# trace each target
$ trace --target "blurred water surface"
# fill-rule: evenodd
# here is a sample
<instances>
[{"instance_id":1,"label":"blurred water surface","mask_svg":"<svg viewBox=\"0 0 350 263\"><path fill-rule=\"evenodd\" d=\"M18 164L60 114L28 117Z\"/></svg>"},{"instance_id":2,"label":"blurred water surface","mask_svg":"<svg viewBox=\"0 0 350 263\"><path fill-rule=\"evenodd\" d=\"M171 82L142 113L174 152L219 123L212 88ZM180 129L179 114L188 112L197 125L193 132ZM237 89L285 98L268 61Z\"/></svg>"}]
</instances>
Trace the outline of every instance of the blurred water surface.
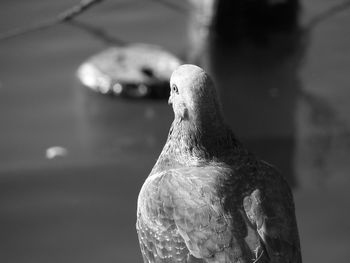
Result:
<instances>
[{"instance_id":1,"label":"blurred water surface","mask_svg":"<svg viewBox=\"0 0 350 263\"><path fill-rule=\"evenodd\" d=\"M80 86L75 77L75 71L81 62L91 55L107 47L106 43L70 25L60 25L43 31L32 33L0 43L0 124L0 262L141 262L135 228L136 200L139 189L154 163L165 141L173 115L165 100L120 100L96 94ZM218 87L224 106L226 118L236 133L251 150L266 160L277 165L292 185L294 190L304 262L335 262L346 261L347 251L350 246L350 180L348 174L350 170L350 89L350 11L339 12L313 27L306 27L313 17L341 1L302 0L302 14L300 26L288 31L274 31L252 38L237 34L234 40L221 41L203 36L190 12L177 12L153 1L139 0L128 1L117 0L104 2L79 17L79 21L101 27L110 35L127 41L157 44L182 57L199 64L211 73ZM53 16L76 2L72 0L58 1L4 1L0 2L0 32ZM45 158L46 148L58 145L67 149L67 156L50 159Z\"/></svg>"}]
</instances>

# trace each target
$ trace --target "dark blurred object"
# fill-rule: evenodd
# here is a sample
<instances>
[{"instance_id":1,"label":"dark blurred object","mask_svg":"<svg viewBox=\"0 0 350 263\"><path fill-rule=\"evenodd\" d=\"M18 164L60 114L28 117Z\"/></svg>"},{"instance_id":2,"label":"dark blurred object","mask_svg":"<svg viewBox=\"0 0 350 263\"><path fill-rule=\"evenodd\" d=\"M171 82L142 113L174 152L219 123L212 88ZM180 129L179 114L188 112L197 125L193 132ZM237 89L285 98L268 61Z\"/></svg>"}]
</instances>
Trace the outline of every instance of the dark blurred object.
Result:
<instances>
[{"instance_id":1,"label":"dark blurred object","mask_svg":"<svg viewBox=\"0 0 350 263\"><path fill-rule=\"evenodd\" d=\"M216 32L218 36L226 38L231 38L238 35L244 35L254 33L260 33L273 30L286 30L291 29L298 25L299 1L297 0L237 0L233 1L227 0L217 0L216 11L214 14L212 24L212 29Z\"/></svg>"},{"instance_id":2,"label":"dark blurred object","mask_svg":"<svg viewBox=\"0 0 350 263\"><path fill-rule=\"evenodd\" d=\"M246 0L226 1L222 0L201 2L193 0L192 16L189 25L189 47L188 57L190 61L199 65L208 71L213 77L221 95L225 117L250 150L269 162L276 164L282 171L291 186L295 187L298 183L295 177L294 169L295 139L295 123L294 114L298 97L302 89L302 84L299 79L298 70L307 46L307 37L298 25L298 2L294 0L288 1L264 1Z\"/></svg>"}]
</instances>

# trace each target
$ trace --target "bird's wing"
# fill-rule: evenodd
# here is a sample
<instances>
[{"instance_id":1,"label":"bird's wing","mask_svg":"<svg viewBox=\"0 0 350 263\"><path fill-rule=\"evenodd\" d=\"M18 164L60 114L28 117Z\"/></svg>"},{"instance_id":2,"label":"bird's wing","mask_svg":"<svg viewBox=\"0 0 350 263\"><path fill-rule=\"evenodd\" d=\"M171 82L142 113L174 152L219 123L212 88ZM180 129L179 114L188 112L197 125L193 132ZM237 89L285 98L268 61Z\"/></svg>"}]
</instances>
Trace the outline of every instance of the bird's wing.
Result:
<instances>
[{"instance_id":1,"label":"bird's wing","mask_svg":"<svg viewBox=\"0 0 350 263\"><path fill-rule=\"evenodd\" d=\"M162 257L172 257L176 255L185 262L185 256L192 255L197 258L213 260L213 262L235 262L244 256L242 252L233 235L232 217L224 212L221 201L216 192L216 178L225 171L215 168L187 168L172 170L154 175L148 178L141 190L138 202L138 230L141 247L147 258ZM233 245L236 249L231 249Z\"/></svg>"},{"instance_id":2,"label":"bird's wing","mask_svg":"<svg viewBox=\"0 0 350 263\"><path fill-rule=\"evenodd\" d=\"M182 238L178 232L174 221L172 217L173 210L172 197L166 193L162 187L164 179L167 175L164 173L157 173L152 176L147 178L141 189L138 199L137 218L136 226L141 250L143 257L145 263L162 262L170 262L175 261L182 262L186 262L189 252Z\"/></svg>"},{"instance_id":3,"label":"bird's wing","mask_svg":"<svg viewBox=\"0 0 350 263\"><path fill-rule=\"evenodd\" d=\"M271 184L263 189L256 189L248 196L244 197L243 202L243 206L248 219L260 236L271 262L287 263L301 263L301 257L298 233L295 216L294 205L291 192L287 184L284 180L280 179L275 181L275 185Z\"/></svg>"}]
</instances>

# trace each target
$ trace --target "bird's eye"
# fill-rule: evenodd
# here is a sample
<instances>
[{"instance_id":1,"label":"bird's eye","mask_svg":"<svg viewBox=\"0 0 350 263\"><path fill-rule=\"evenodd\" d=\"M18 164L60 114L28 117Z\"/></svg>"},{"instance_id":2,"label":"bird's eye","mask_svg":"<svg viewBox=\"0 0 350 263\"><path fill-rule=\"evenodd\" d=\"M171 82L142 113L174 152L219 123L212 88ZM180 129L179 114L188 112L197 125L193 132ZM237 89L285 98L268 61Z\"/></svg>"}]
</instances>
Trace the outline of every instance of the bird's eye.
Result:
<instances>
[{"instance_id":1,"label":"bird's eye","mask_svg":"<svg viewBox=\"0 0 350 263\"><path fill-rule=\"evenodd\" d=\"M172 86L172 91L178 94L178 88L174 83Z\"/></svg>"}]
</instances>

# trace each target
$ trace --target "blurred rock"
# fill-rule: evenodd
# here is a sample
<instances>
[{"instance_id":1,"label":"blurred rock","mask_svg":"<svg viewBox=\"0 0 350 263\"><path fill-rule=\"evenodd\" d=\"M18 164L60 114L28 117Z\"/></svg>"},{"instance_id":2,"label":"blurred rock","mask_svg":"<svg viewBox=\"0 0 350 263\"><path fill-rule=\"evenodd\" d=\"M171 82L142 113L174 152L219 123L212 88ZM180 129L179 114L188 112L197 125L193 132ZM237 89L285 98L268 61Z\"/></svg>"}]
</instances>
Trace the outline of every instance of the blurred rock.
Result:
<instances>
[{"instance_id":1,"label":"blurred rock","mask_svg":"<svg viewBox=\"0 0 350 263\"><path fill-rule=\"evenodd\" d=\"M145 44L133 44L131 45L116 47L111 47L93 56L87 60L78 68L77 75L82 84L91 89L102 94L106 94L131 98L142 98L146 97L157 98L164 98L168 96L169 92L169 81L172 71L182 63L177 57L158 46Z\"/></svg>"}]
</instances>

